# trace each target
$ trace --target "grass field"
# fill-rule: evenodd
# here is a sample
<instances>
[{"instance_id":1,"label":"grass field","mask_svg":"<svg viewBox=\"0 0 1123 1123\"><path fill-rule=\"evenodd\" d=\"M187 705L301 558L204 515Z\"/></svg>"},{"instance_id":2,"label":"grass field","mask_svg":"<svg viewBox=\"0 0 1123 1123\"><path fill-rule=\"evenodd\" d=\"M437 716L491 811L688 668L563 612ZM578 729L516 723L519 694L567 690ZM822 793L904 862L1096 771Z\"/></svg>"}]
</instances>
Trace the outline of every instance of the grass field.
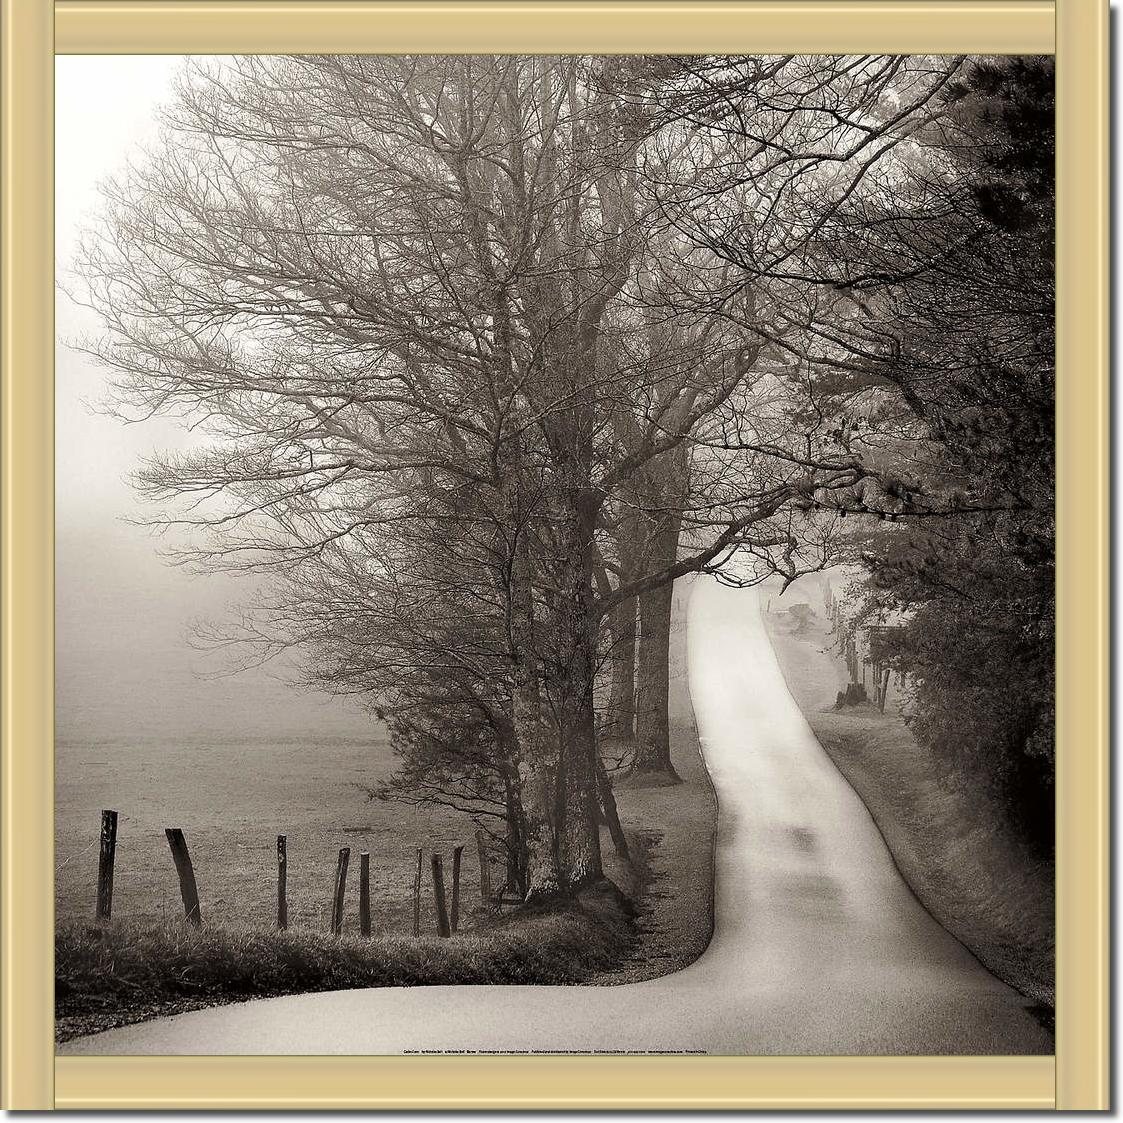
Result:
<instances>
[{"instance_id":1,"label":"grass field","mask_svg":"<svg viewBox=\"0 0 1123 1123\"><path fill-rule=\"evenodd\" d=\"M1041 1006L1046 1024L1055 1001L1054 966L1054 867L1036 860L998 821L993 808L966 792L941 784L937 764L906 727L899 713L900 696L892 688L884 715L870 704L834 711L835 696L847 684L844 664L830 652L831 636L822 621L800 636L794 633L793 622L777 600L765 618L788 687L822 746L861 797L882 834L903 877L932 915L996 974ZM792 601L812 600L793 589Z\"/></svg>"},{"instance_id":2,"label":"grass field","mask_svg":"<svg viewBox=\"0 0 1123 1123\"><path fill-rule=\"evenodd\" d=\"M453 847L463 843L462 898L468 920L479 901L479 869L472 822L464 814L367 799L366 791L391 775L396 761L381 727L372 722L370 738L328 737L318 740L255 737L226 742L202 738L60 739L56 745L55 892L58 921L87 920L94 916L101 809L119 811L113 919L148 924L177 920L182 911L176 875L164 833L166 826L184 830L194 865L205 922L230 926L273 926L276 904L276 836L287 836L289 921L294 929L327 930L337 850L347 845L353 851L344 931L357 932L357 864L361 849L371 853L371 885L375 931L403 935L412 932L412 890L418 846L425 852L422 930L436 931L429 882L429 852L437 849L446 855L446 881ZM708 942L712 872L710 854L716 806L698 750L685 669L685 605L689 585L676 588L672 660L671 716L675 763L685 783L668 789L618 791L624 828L641 836L660 894L649 903L647 926L660 946L657 961L674 944L673 963L695 959ZM623 884L628 875L613 863L605 845L608 872ZM672 917L676 901L685 918Z\"/></svg>"},{"instance_id":3,"label":"grass field","mask_svg":"<svg viewBox=\"0 0 1123 1123\"><path fill-rule=\"evenodd\" d=\"M669 787L617 787L618 808L631 846L632 862L620 861L602 829L605 872L632 901L628 906L602 889L549 916L523 910L500 917L482 907L473 822L460 812L368 800L366 792L391 775L396 762L384 734L372 722L370 737L253 738L224 742L210 738L60 739L56 746L57 1033L61 1039L151 1017L250 997L359 986L522 982L620 984L663 975L687 965L705 950L712 932L715 799L700 753L686 677L685 585L676 590L670 715L674 764L683 782ZM452 848L463 843L461 935L454 941L437 940L428 853L444 852L449 883ZM101 929L93 923L101 809L119 811L112 924ZM184 830L194 864L204 925L200 932L184 928L176 874L165 836L166 826ZM345 845L353 852L342 940L329 937L330 897L338 850ZM358 939L357 869L360 850L370 852L374 940ZM287 837L289 933L275 933L277 834ZM411 938L417 847L424 849L422 940Z\"/></svg>"},{"instance_id":4,"label":"grass field","mask_svg":"<svg viewBox=\"0 0 1123 1123\"><path fill-rule=\"evenodd\" d=\"M61 921L91 919L94 913L101 808L120 812L114 888L114 919L149 924L181 916L178 884L163 828L183 828L195 868L203 917L210 924L271 927L276 909L276 835L287 835L289 918L294 929L328 929L331 885L339 848L351 847L352 861L345 929L357 931L357 867L359 850L369 850L375 929L405 936L412 928L412 887L418 846L425 850L425 887L428 891L428 852L442 850L449 864L453 845L465 843L463 874L465 905L478 903L478 865L471 821L457 813L368 800L364 789L387 776L395 763L387 742L375 726L370 740L198 742L60 742L56 749L56 916ZM429 892L423 897L423 928L436 928Z\"/></svg>"}]
</instances>

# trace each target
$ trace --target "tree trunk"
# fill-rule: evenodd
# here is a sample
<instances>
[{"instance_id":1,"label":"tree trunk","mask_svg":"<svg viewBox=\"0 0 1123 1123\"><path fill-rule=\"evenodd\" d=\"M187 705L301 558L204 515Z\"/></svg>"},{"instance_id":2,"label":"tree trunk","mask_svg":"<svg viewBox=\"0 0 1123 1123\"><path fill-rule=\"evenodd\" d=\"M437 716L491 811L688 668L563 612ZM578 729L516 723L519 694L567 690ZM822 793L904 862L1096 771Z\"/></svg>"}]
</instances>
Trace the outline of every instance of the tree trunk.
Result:
<instances>
[{"instance_id":1,"label":"tree trunk","mask_svg":"<svg viewBox=\"0 0 1123 1123\"><path fill-rule=\"evenodd\" d=\"M556 606L556 629L558 657L556 689L560 726L560 761L559 792L562 798L563 818L559 833L559 865L563 883L572 891L603 877L598 824L597 750L594 709L594 681L596 665L596 627L592 609L593 584L595 508L589 498L578 496L563 501L559 529L560 590Z\"/></svg>"},{"instance_id":2,"label":"tree trunk","mask_svg":"<svg viewBox=\"0 0 1123 1123\"><path fill-rule=\"evenodd\" d=\"M635 735L636 701L635 693L636 687L635 665L637 648L637 599L633 597L615 606L609 614L611 683L610 695L604 728L605 736L631 740Z\"/></svg>"},{"instance_id":3,"label":"tree trunk","mask_svg":"<svg viewBox=\"0 0 1123 1123\"><path fill-rule=\"evenodd\" d=\"M608 620L611 647L610 652L611 684L609 701L604 724L605 736L631 741L635 735L636 703L636 663L638 628L637 623L638 600L634 596L614 607L609 613ZM615 537L621 584L626 584L633 579L635 558L639 543L639 530L634 513L623 513L620 518Z\"/></svg>"},{"instance_id":4,"label":"tree trunk","mask_svg":"<svg viewBox=\"0 0 1123 1123\"><path fill-rule=\"evenodd\" d=\"M514 701L515 723L519 741L518 769L524 818L521 843L526 855L526 900L539 899L558 893L561 889L555 833L551 819L551 779L549 763L536 706L532 707L525 696L525 688L516 687Z\"/></svg>"},{"instance_id":5,"label":"tree trunk","mask_svg":"<svg viewBox=\"0 0 1123 1123\"><path fill-rule=\"evenodd\" d=\"M619 819L618 810L610 779L603 763L598 754L597 765L597 776L599 796L604 820L608 826L615 850L620 857L626 859L630 857L626 836Z\"/></svg>"},{"instance_id":6,"label":"tree trunk","mask_svg":"<svg viewBox=\"0 0 1123 1123\"><path fill-rule=\"evenodd\" d=\"M671 615L674 584L669 582L639 596L640 609L639 667L637 685L636 747L633 768L636 773L659 775L674 781L679 780L671 761L669 718L669 668ZM672 517L664 520L652 538L652 553L655 566L672 565L677 554L680 519Z\"/></svg>"},{"instance_id":7,"label":"tree trunk","mask_svg":"<svg viewBox=\"0 0 1123 1123\"><path fill-rule=\"evenodd\" d=\"M524 819L519 790L517 773L504 776L505 784L506 835L504 844L506 860L506 870L505 887L521 898L526 896L527 888L526 876L527 864L527 856L523 838L523 823Z\"/></svg>"},{"instance_id":8,"label":"tree trunk","mask_svg":"<svg viewBox=\"0 0 1123 1123\"><path fill-rule=\"evenodd\" d=\"M513 550L510 583L510 640L512 651L512 717L518 747L517 763L522 813L520 845L526 860L526 900L546 898L559 892L562 886L558 868L557 840L551 813L551 759L541 719L541 702L534 632L534 608L529 551L523 535L519 535Z\"/></svg>"},{"instance_id":9,"label":"tree trunk","mask_svg":"<svg viewBox=\"0 0 1123 1123\"><path fill-rule=\"evenodd\" d=\"M563 754L564 791L564 818L560 835L560 868L563 882L572 891L603 877L598 821L599 804L595 765L596 745L592 717L592 696L590 691L587 706L582 704L574 719L563 724L563 736L566 747Z\"/></svg>"}]
</instances>

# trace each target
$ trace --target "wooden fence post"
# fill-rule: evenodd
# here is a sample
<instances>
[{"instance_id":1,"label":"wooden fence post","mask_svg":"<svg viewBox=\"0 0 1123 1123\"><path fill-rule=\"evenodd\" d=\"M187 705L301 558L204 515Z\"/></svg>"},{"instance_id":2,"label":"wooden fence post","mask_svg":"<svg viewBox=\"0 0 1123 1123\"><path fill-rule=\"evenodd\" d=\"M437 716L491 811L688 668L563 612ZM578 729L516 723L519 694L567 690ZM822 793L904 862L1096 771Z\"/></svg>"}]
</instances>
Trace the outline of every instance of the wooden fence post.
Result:
<instances>
[{"instance_id":1,"label":"wooden fence post","mask_svg":"<svg viewBox=\"0 0 1123 1123\"><path fill-rule=\"evenodd\" d=\"M360 900L359 905L360 927L360 934L364 937L371 937L370 876L370 859L369 852L360 852Z\"/></svg>"},{"instance_id":2,"label":"wooden fence post","mask_svg":"<svg viewBox=\"0 0 1123 1123\"><path fill-rule=\"evenodd\" d=\"M439 854L433 853L431 859L434 900L438 927L438 935L442 938L450 937L450 929L445 896L442 859Z\"/></svg>"},{"instance_id":3,"label":"wooden fence post","mask_svg":"<svg viewBox=\"0 0 1123 1123\"><path fill-rule=\"evenodd\" d=\"M460 885L462 854L464 849L464 845L458 845L454 848L453 857L453 867L452 878L453 882L450 927L452 933L456 933L459 919Z\"/></svg>"},{"instance_id":4,"label":"wooden fence post","mask_svg":"<svg viewBox=\"0 0 1123 1123\"><path fill-rule=\"evenodd\" d=\"M413 934L415 938L420 936L421 885L422 879L423 850L419 847L416 852L416 868L414 884L414 901Z\"/></svg>"},{"instance_id":5,"label":"wooden fence post","mask_svg":"<svg viewBox=\"0 0 1123 1123\"><path fill-rule=\"evenodd\" d=\"M288 928L287 899L287 839L285 835L278 835L276 844L277 856L277 927L280 931Z\"/></svg>"},{"instance_id":6,"label":"wooden fence post","mask_svg":"<svg viewBox=\"0 0 1123 1123\"><path fill-rule=\"evenodd\" d=\"M331 933L337 936L341 935L342 931L344 897L350 850L346 847L339 850L334 886L331 920Z\"/></svg>"},{"instance_id":7,"label":"wooden fence post","mask_svg":"<svg viewBox=\"0 0 1123 1123\"><path fill-rule=\"evenodd\" d=\"M491 894L490 864L487 846L486 833L481 829L476 830L476 840L479 860L480 882L480 890L481 898L485 903L490 901Z\"/></svg>"},{"instance_id":8,"label":"wooden fence post","mask_svg":"<svg viewBox=\"0 0 1123 1123\"><path fill-rule=\"evenodd\" d=\"M113 882L118 813L114 810L102 810L101 815L101 826L96 905L96 920L107 921L111 920L112 906Z\"/></svg>"},{"instance_id":9,"label":"wooden fence post","mask_svg":"<svg viewBox=\"0 0 1123 1123\"><path fill-rule=\"evenodd\" d=\"M186 922L199 928L202 924L196 880L183 831L178 828L166 828L165 832L177 872Z\"/></svg>"}]
</instances>

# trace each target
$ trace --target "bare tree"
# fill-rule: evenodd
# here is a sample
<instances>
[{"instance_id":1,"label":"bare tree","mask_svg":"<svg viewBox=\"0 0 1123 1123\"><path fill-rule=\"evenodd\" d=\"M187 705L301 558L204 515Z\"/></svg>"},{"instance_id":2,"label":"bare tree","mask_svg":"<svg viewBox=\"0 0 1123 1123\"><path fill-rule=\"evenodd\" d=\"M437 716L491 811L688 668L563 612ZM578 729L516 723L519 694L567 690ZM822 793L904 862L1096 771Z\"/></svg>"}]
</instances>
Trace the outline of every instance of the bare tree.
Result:
<instances>
[{"instance_id":1,"label":"bare tree","mask_svg":"<svg viewBox=\"0 0 1123 1123\"><path fill-rule=\"evenodd\" d=\"M188 525L197 535L180 560L204 567L275 573L295 622L285 634L311 646L319 677L370 691L423 766L446 769L440 783L472 807L501 798L517 829L528 897L573 891L601 877L596 682L608 621L625 651L640 606L638 766L667 770L666 641L671 581L742 555L791 574L819 565L836 516L824 498L864 479L861 465L826 448L822 414L806 404L804 358L809 325L787 267L922 118L943 70L908 76L895 60L759 60L636 62L609 58L335 56L232 59L185 75L159 152L107 190L107 225L87 242L80 267L108 330L96 353L116 374L117 409L131 418L174 413L207 436L197 450L152 460L137 474L140 490L163 505L157 525ZM352 598L332 620L332 579L343 572ZM377 611L364 604L364 581L387 597ZM461 561L469 594L451 581ZM908 95L887 113L890 88Z\"/></svg>"}]
</instances>

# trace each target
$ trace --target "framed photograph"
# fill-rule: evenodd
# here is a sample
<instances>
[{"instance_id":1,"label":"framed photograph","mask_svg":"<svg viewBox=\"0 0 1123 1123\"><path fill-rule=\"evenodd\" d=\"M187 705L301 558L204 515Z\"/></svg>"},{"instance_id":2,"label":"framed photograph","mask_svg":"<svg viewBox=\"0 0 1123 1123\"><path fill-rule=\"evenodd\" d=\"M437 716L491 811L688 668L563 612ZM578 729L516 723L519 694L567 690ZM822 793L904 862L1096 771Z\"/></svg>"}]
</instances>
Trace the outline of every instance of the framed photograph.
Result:
<instances>
[{"instance_id":1,"label":"framed photograph","mask_svg":"<svg viewBox=\"0 0 1123 1123\"><path fill-rule=\"evenodd\" d=\"M1108 633L1107 6L1097 0L458 1L3 0L3 608L2 1083L5 1108L483 1109L1108 1108Z\"/></svg>"}]
</instances>

